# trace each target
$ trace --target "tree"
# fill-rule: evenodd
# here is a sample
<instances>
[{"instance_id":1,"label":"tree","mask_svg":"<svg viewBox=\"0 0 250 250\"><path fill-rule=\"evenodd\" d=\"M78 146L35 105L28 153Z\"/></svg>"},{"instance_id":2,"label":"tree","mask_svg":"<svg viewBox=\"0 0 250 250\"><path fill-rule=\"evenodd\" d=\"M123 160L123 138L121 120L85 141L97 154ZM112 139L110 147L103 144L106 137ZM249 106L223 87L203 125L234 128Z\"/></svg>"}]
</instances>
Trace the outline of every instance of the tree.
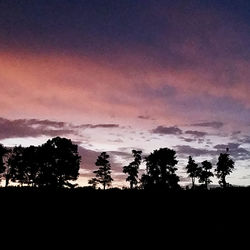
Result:
<instances>
[{"instance_id":1,"label":"tree","mask_svg":"<svg viewBox=\"0 0 250 250\"><path fill-rule=\"evenodd\" d=\"M201 183L205 183L206 190L207 188L208 190L208 184L212 182L212 181L209 179L215 175L211 172L212 166L212 164L206 160L201 163L202 165L202 166L198 174L200 184Z\"/></svg>"},{"instance_id":2,"label":"tree","mask_svg":"<svg viewBox=\"0 0 250 250\"><path fill-rule=\"evenodd\" d=\"M173 150L166 148L161 148L158 150L156 150L147 157L146 158L146 167L147 177L145 174L143 177L144 180L152 186L156 187L174 189L178 188L179 186L178 184L179 178L175 173L177 169L175 166L178 162L176 159L176 152Z\"/></svg>"},{"instance_id":3,"label":"tree","mask_svg":"<svg viewBox=\"0 0 250 250\"><path fill-rule=\"evenodd\" d=\"M96 162L95 165L100 167L99 168L99 169L93 172L96 176L96 177L95 181L103 185L103 188L105 191L106 187L106 186L110 186L113 180L111 176L111 168L108 158L109 160L109 156L106 152L102 152L98 157Z\"/></svg>"},{"instance_id":4,"label":"tree","mask_svg":"<svg viewBox=\"0 0 250 250\"><path fill-rule=\"evenodd\" d=\"M17 146L13 148L13 149L8 160L8 169L6 172L6 176L7 176L8 176L8 180L10 180L14 182L18 181L21 185L25 184L34 186L36 182L36 180L38 173L39 163L37 160L37 155L38 147L32 146L25 148L21 146ZM6 177L6 183L7 181L7 177Z\"/></svg>"},{"instance_id":5,"label":"tree","mask_svg":"<svg viewBox=\"0 0 250 250\"><path fill-rule=\"evenodd\" d=\"M6 172L6 186L8 186L10 179L13 183L14 182L18 181L22 185L25 181L24 182L25 168L24 161L23 159L24 149L21 145L19 146L15 146L12 150L10 156L8 160L8 168Z\"/></svg>"},{"instance_id":6,"label":"tree","mask_svg":"<svg viewBox=\"0 0 250 250\"><path fill-rule=\"evenodd\" d=\"M233 171L235 162L231 159L227 148L227 152L225 153L221 153L218 159L217 166L216 170L215 168L216 175L220 180L219 179L219 184L224 188L226 188L228 184L226 181L226 176L231 174L230 173Z\"/></svg>"},{"instance_id":7,"label":"tree","mask_svg":"<svg viewBox=\"0 0 250 250\"><path fill-rule=\"evenodd\" d=\"M200 169L198 166L197 162L196 164L195 162L190 155L189 158L187 166L186 165L187 172L189 176L192 180L192 188L196 187L195 186L195 178L198 177L198 176Z\"/></svg>"},{"instance_id":8,"label":"tree","mask_svg":"<svg viewBox=\"0 0 250 250\"><path fill-rule=\"evenodd\" d=\"M9 150L1 144L0 145L0 180L1 182L1 178L4 173L6 168L5 164L4 157L8 154Z\"/></svg>"},{"instance_id":9,"label":"tree","mask_svg":"<svg viewBox=\"0 0 250 250\"><path fill-rule=\"evenodd\" d=\"M32 146L25 148L21 146L14 147L8 160L8 170L6 173L6 185L10 179L12 182L18 182L22 185L24 184L42 187L42 186L59 187L67 186L71 187L75 186L67 181L76 180L79 174L80 161L80 157L78 154L77 145L73 144L70 139L56 137L50 140L49 140L41 146L36 147Z\"/></svg>"},{"instance_id":10,"label":"tree","mask_svg":"<svg viewBox=\"0 0 250 250\"><path fill-rule=\"evenodd\" d=\"M141 163L142 157L141 158L142 151L132 150L133 158L134 156L134 161L130 162L128 166L124 166L123 168L123 172L127 174L128 174L126 181L130 182L130 188L133 189L133 187L137 185L138 181L138 173L139 167Z\"/></svg>"},{"instance_id":11,"label":"tree","mask_svg":"<svg viewBox=\"0 0 250 250\"><path fill-rule=\"evenodd\" d=\"M71 139L56 137L48 141L39 148L37 159L39 163L39 173L36 179L36 184L39 186L43 186L58 187L69 186L68 181L73 181L77 179L79 174L80 162L81 158L78 153L78 146L72 143Z\"/></svg>"}]
</instances>

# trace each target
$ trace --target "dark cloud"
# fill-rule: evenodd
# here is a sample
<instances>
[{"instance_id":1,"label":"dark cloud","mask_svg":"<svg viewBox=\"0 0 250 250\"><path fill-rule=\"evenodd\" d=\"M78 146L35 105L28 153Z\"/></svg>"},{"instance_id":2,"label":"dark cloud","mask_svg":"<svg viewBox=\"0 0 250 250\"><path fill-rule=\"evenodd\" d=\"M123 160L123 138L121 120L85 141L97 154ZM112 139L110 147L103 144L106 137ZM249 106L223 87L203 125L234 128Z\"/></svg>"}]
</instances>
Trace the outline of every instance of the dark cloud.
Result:
<instances>
[{"instance_id":1,"label":"dark cloud","mask_svg":"<svg viewBox=\"0 0 250 250\"><path fill-rule=\"evenodd\" d=\"M74 134L76 133L69 124L67 124L63 122L52 121L48 120L26 119L21 119L11 120L3 118L0 118L0 139L14 138L19 137L38 137L43 135L50 136L59 136L63 135Z\"/></svg>"},{"instance_id":2,"label":"dark cloud","mask_svg":"<svg viewBox=\"0 0 250 250\"><path fill-rule=\"evenodd\" d=\"M233 150L238 149L240 145L239 143L230 143L226 144L218 144L214 146L215 149L223 151L224 150L225 152L227 148L231 150L229 151Z\"/></svg>"},{"instance_id":3,"label":"dark cloud","mask_svg":"<svg viewBox=\"0 0 250 250\"><path fill-rule=\"evenodd\" d=\"M199 148L195 148L188 145L176 145L175 148L178 154L182 155L180 156L185 156L185 157L189 155L194 156L213 155L217 154L217 150L212 150Z\"/></svg>"},{"instance_id":4,"label":"dark cloud","mask_svg":"<svg viewBox=\"0 0 250 250\"><path fill-rule=\"evenodd\" d=\"M140 119L151 120L155 120L155 119L149 116L138 115L140 116L136 117Z\"/></svg>"},{"instance_id":5,"label":"dark cloud","mask_svg":"<svg viewBox=\"0 0 250 250\"><path fill-rule=\"evenodd\" d=\"M233 131L231 135L232 136L233 136L241 134L241 131Z\"/></svg>"},{"instance_id":6,"label":"dark cloud","mask_svg":"<svg viewBox=\"0 0 250 250\"><path fill-rule=\"evenodd\" d=\"M29 125L42 125L47 127L52 126L50 127L62 128L66 126L67 124L65 122L61 122L48 120L46 118L46 120L30 119L20 119L16 121L18 121L23 122Z\"/></svg>"},{"instance_id":7,"label":"dark cloud","mask_svg":"<svg viewBox=\"0 0 250 250\"><path fill-rule=\"evenodd\" d=\"M181 137L179 138L186 142L193 142L197 140L193 138L192 138Z\"/></svg>"},{"instance_id":8,"label":"dark cloud","mask_svg":"<svg viewBox=\"0 0 250 250\"><path fill-rule=\"evenodd\" d=\"M209 127L217 129L222 127L224 124L224 123L217 121L213 121L211 122L206 122L191 124L191 126L205 127Z\"/></svg>"},{"instance_id":9,"label":"dark cloud","mask_svg":"<svg viewBox=\"0 0 250 250\"><path fill-rule=\"evenodd\" d=\"M89 170L94 171L96 168L95 163L98 156L101 152L96 151L84 148L85 147L79 146L78 147L78 151L81 156L81 168L85 170Z\"/></svg>"},{"instance_id":10,"label":"dark cloud","mask_svg":"<svg viewBox=\"0 0 250 250\"><path fill-rule=\"evenodd\" d=\"M250 159L250 152L244 148L240 147L240 144L236 143L229 143L227 144L219 144L214 146L213 149L201 148L195 148L188 145L177 145L175 148L178 154L182 157L187 157L188 155L195 156L206 156L204 155L210 156L214 156L218 157L220 153L225 153L227 148L229 148L229 152L232 157L236 160L243 160Z\"/></svg>"},{"instance_id":11,"label":"dark cloud","mask_svg":"<svg viewBox=\"0 0 250 250\"><path fill-rule=\"evenodd\" d=\"M120 126L117 124L82 124L76 127L81 128L92 128L90 129L99 128L117 128Z\"/></svg>"},{"instance_id":12,"label":"dark cloud","mask_svg":"<svg viewBox=\"0 0 250 250\"><path fill-rule=\"evenodd\" d=\"M151 131L154 133L159 134L167 134L178 135L182 134L182 130L175 126L169 127L159 126Z\"/></svg>"},{"instance_id":13,"label":"dark cloud","mask_svg":"<svg viewBox=\"0 0 250 250\"><path fill-rule=\"evenodd\" d=\"M207 133L205 132L197 131L189 130L184 132L186 133L184 134L194 135L192 136L199 137L203 137L207 135Z\"/></svg>"},{"instance_id":14,"label":"dark cloud","mask_svg":"<svg viewBox=\"0 0 250 250\"><path fill-rule=\"evenodd\" d=\"M95 164L96 161L98 157L101 153L101 151L97 151L89 149L86 149L85 147L78 145L78 151L81 156L81 169L85 171L84 173L90 171L91 173L98 168ZM106 151L106 152L110 157L110 161L112 172L117 173L117 174L122 173L122 165L118 162L116 162L116 156L119 156L126 160L130 160L132 156L132 154L124 152L116 151Z\"/></svg>"},{"instance_id":15,"label":"dark cloud","mask_svg":"<svg viewBox=\"0 0 250 250\"><path fill-rule=\"evenodd\" d=\"M230 155L234 158L239 160L243 160L250 159L250 151L249 151L244 148L240 147L242 145L238 143L229 143L227 144L218 144L214 146L215 150L216 148L219 154L220 153L226 152L227 147L229 150Z\"/></svg>"},{"instance_id":16,"label":"dark cloud","mask_svg":"<svg viewBox=\"0 0 250 250\"><path fill-rule=\"evenodd\" d=\"M120 126L117 124L87 124L75 125L68 123L57 121L46 120L32 119L21 119L11 120L0 117L0 139L12 138L21 137L19 138L28 137L38 137L43 135L50 136L60 136L72 134L78 134L77 130L84 128L89 128L93 129L98 128L116 128Z\"/></svg>"}]
</instances>

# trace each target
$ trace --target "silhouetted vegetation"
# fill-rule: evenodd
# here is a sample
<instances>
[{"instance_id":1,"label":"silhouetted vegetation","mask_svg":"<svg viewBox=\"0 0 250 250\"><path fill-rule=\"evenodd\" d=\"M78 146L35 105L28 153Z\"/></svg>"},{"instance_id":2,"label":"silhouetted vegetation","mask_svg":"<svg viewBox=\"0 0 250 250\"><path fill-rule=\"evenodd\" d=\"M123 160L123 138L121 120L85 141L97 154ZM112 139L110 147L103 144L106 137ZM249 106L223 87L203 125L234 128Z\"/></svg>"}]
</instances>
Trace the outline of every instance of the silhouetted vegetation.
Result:
<instances>
[{"instance_id":1,"label":"silhouetted vegetation","mask_svg":"<svg viewBox=\"0 0 250 250\"><path fill-rule=\"evenodd\" d=\"M103 189L105 190L107 186L110 186L113 180L111 176L111 168L109 160L109 156L106 152L102 152L98 157L96 162L95 165L100 167L99 168L99 169L93 172L96 176L96 178L92 178L89 183L95 186L96 186L96 183L99 183L103 185Z\"/></svg>"},{"instance_id":2,"label":"silhouetted vegetation","mask_svg":"<svg viewBox=\"0 0 250 250\"><path fill-rule=\"evenodd\" d=\"M145 158L146 164L146 174L143 174L141 181L144 188L170 189L178 189L179 187L178 183L180 178L176 175L175 171L176 173L177 168L175 167L178 162L176 159L176 152L173 150L166 148L161 148L158 150L153 150L155 151Z\"/></svg>"},{"instance_id":3,"label":"silhouetted vegetation","mask_svg":"<svg viewBox=\"0 0 250 250\"><path fill-rule=\"evenodd\" d=\"M220 180L219 179L219 184L224 188L225 188L229 185L226 181L226 176L230 174L233 171L234 167L234 161L231 159L227 148L227 152L225 153L221 153L218 159L217 166L216 170L215 168L216 174L216 175Z\"/></svg>"},{"instance_id":4,"label":"silhouetted vegetation","mask_svg":"<svg viewBox=\"0 0 250 250\"><path fill-rule=\"evenodd\" d=\"M9 150L1 144L0 145L0 182L1 180L1 179L5 172L6 168L4 160L4 157L8 154Z\"/></svg>"},{"instance_id":5,"label":"silhouetted vegetation","mask_svg":"<svg viewBox=\"0 0 250 250\"><path fill-rule=\"evenodd\" d=\"M205 188L208 189L208 184L212 182L210 178L214 176L212 172L211 173L212 165L212 164L206 160L201 163L201 165L202 165L200 169L200 171L198 171L199 182L205 184Z\"/></svg>"},{"instance_id":6,"label":"silhouetted vegetation","mask_svg":"<svg viewBox=\"0 0 250 250\"><path fill-rule=\"evenodd\" d=\"M8 159L5 176L6 180L6 185L7 187L10 181L19 183L22 185L26 185L36 187L57 187L72 186L69 181L77 180L79 174L80 162L80 157L78 154L77 145L73 144L70 139L56 137L37 147L33 146L27 147L17 146L12 149Z\"/></svg>"},{"instance_id":7,"label":"silhouetted vegetation","mask_svg":"<svg viewBox=\"0 0 250 250\"><path fill-rule=\"evenodd\" d=\"M10 182L17 183L21 186L28 186L36 188L60 188L67 187L74 188L78 185L69 181L76 181L79 175L80 163L80 157L78 153L78 147L67 138L56 137L39 146L30 146L28 147L16 146L12 148L7 148L0 144L0 180L5 178L5 185L7 188ZM132 150L132 154L134 158L128 165L123 167L123 172L127 174L126 181L129 182L130 189L138 188L148 190L178 190L181 188L179 184L180 179L176 172L177 168L176 152L168 148L161 148L154 151L145 157L142 156L142 151L138 150ZM192 190L195 186L195 178L202 184L195 189L203 188L208 189L209 185L212 181L211 178L215 176L219 179L219 184L224 188L231 186L226 181L226 176L230 174L234 169L234 161L231 159L228 148L226 152L219 155L214 174L212 170L212 163L206 160L199 164L189 155L187 167L185 167L187 174L191 179L192 183ZM111 175L111 167L109 159L110 157L106 152L102 152L98 157L95 164L99 168L92 172L96 175L87 182L95 189L99 186L97 185L102 185L104 190L111 186L113 179ZM146 166L145 172L139 177L139 167L144 159Z\"/></svg>"},{"instance_id":8,"label":"silhouetted vegetation","mask_svg":"<svg viewBox=\"0 0 250 250\"><path fill-rule=\"evenodd\" d=\"M189 177L191 178L192 182L192 188L196 187L195 186L195 178L197 178L199 176L200 168L199 169L197 162L196 164L194 160L193 160L191 156L189 156L188 165L187 163L186 169Z\"/></svg>"},{"instance_id":9,"label":"silhouetted vegetation","mask_svg":"<svg viewBox=\"0 0 250 250\"><path fill-rule=\"evenodd\" d=\"M138 173L139 167L141 163L142 157L141 158L142 151L132 150L133 158L134 156L134 161L130 162L128 166L124 166L123 168L123 172L129 175L128 176L126 179L130 184L130 188L133 189L133 187L137 185L138 183Z\"/></svg>"}]
</instances>

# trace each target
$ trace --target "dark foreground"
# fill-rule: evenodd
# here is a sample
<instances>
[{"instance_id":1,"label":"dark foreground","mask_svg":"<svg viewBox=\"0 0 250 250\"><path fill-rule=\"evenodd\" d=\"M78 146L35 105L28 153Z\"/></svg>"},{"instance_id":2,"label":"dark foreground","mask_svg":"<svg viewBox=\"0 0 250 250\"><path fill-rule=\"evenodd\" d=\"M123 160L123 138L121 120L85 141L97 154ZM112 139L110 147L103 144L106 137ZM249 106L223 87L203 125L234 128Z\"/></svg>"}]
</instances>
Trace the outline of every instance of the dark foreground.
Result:
<instances>
[{"instance_id":1,"label":"dark foreground","mask_svg":"<svg viewBox=\"0 0 250 250\"><path fill-rule=\"evenodd\" d=\"M131 246L132 242L139 244L149 244L153 243L160 246L177 238L176 245L185 243L191 245L201 241L206 245L218 241L227 243L236 240L240 243L249 238L250 232L250 188L234 188L226 190L217 189L208 191L183 191L169 192L151 191L109 190L105 191L80 188L72 190L43 190L20 188L0 189L1 211L2 218L6 219L11 227L30 231L29 235L36 232L40 228L45 228L43 235L44 239L48 237L56 238L60 241L64 240L65 244L70 239L68 243L73 244L77 241L84 241L93 244L114 244L113 240L117 239L120 245L117 249ZM75 239L71 240L72 234Z\"/></svg>"}]
</instances>

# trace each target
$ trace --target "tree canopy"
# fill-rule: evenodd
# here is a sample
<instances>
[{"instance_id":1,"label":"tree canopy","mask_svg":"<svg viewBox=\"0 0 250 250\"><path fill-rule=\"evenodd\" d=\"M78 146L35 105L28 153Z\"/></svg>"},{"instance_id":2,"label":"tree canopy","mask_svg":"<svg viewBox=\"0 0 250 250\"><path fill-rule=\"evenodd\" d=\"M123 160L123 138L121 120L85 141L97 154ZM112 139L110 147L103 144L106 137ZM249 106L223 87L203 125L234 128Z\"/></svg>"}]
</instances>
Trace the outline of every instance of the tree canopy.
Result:
<instances>
[{"instance_id":1,"label":"tree canopy","mask_svg":"<svg viewBox=\"0 0 250 250\"><path fill-rule=\"evenodd\" d=\"M144 186L150 186L163 188L174 189L178 188L179 177L177 176L175 172L176 172L177 168L175 167L178 162L176 159L176 153L174 150L167 148L161 148L157 150L154 150L150 155L146 157L145 162L146 160L146 174L142 176L142 181Z\"/></svg>"},{"instance_id":2,"label":"tree canopy","mask_svg":"<svg viewBox=\"0 0 250 250\"><path fill-rule=\"evenodd\" d=\"M221 153L219 156L217 164L217 168L215 169L216 175L220 180L219 182L222 187L224 188L228 186L228 184L226 181L226 176L231 174L234 169L234 162L230 157L229 153L227 152L225 153Z\"/></svg>"},{"instance_id":3,"label":"tree canopy","mask_svg":"<svg viewBox=\"0 0 250 250\"><path fill-rule=\"evenodd\" d=\"M96 186L96 183L99 183L103 185L103 189L105 190L107 186L110 186L113 180L111 176L111 166L109 160L109 156L106 152L102 152L98 157L95 164L97 166L99 166L99 169L93 172L96 176L96 178L92 178L89 182L89 184Z\"/></svg>"},{"instance_id":4,"label":"tree canopy","mask_svg":"<svg viewBox=\"0 0 250 250\"><path fill-rule=\"evenodd\" d=\"M7 176L11 181L34 186L45 187L60 187L67 186L69 181L76 180L79 174L80 162L80 157L78 154L78 147L68 139L59 137L56 137L37 147L31 146L26 148L19 146L14 147L8 160L8 167Z\"/></svg>"},{"instance_id":5,"label":"tree canopy","mask_svg":"<svg viewBox=\"0 0 250 250\"><path fill-rule=\"evenodd\" d=\"M186 168L188 175L192 180L192 188L196 187L195 186L195 178L198 177L200 170L200 169L197 163L193 160L191 156L189 156L188 164L187 164Z\"/></svg>"},{"instance_id":6,"label":"tree canopy","mask_svg":"<svg viewBox=\"0 0 250 250\"><path fill-rule=\"evenodd\" d=\"M142 157L141 158L142 151L132 150L132 152L134 159L132 162L130 162L128 166L124 166L123 168L123 172L127 174L128 174L126 181L130 182L130 186L131 190L134 186L136 186L138 182L138 175L139 167L141 163Z\"/></svg>"}]
</instances>

